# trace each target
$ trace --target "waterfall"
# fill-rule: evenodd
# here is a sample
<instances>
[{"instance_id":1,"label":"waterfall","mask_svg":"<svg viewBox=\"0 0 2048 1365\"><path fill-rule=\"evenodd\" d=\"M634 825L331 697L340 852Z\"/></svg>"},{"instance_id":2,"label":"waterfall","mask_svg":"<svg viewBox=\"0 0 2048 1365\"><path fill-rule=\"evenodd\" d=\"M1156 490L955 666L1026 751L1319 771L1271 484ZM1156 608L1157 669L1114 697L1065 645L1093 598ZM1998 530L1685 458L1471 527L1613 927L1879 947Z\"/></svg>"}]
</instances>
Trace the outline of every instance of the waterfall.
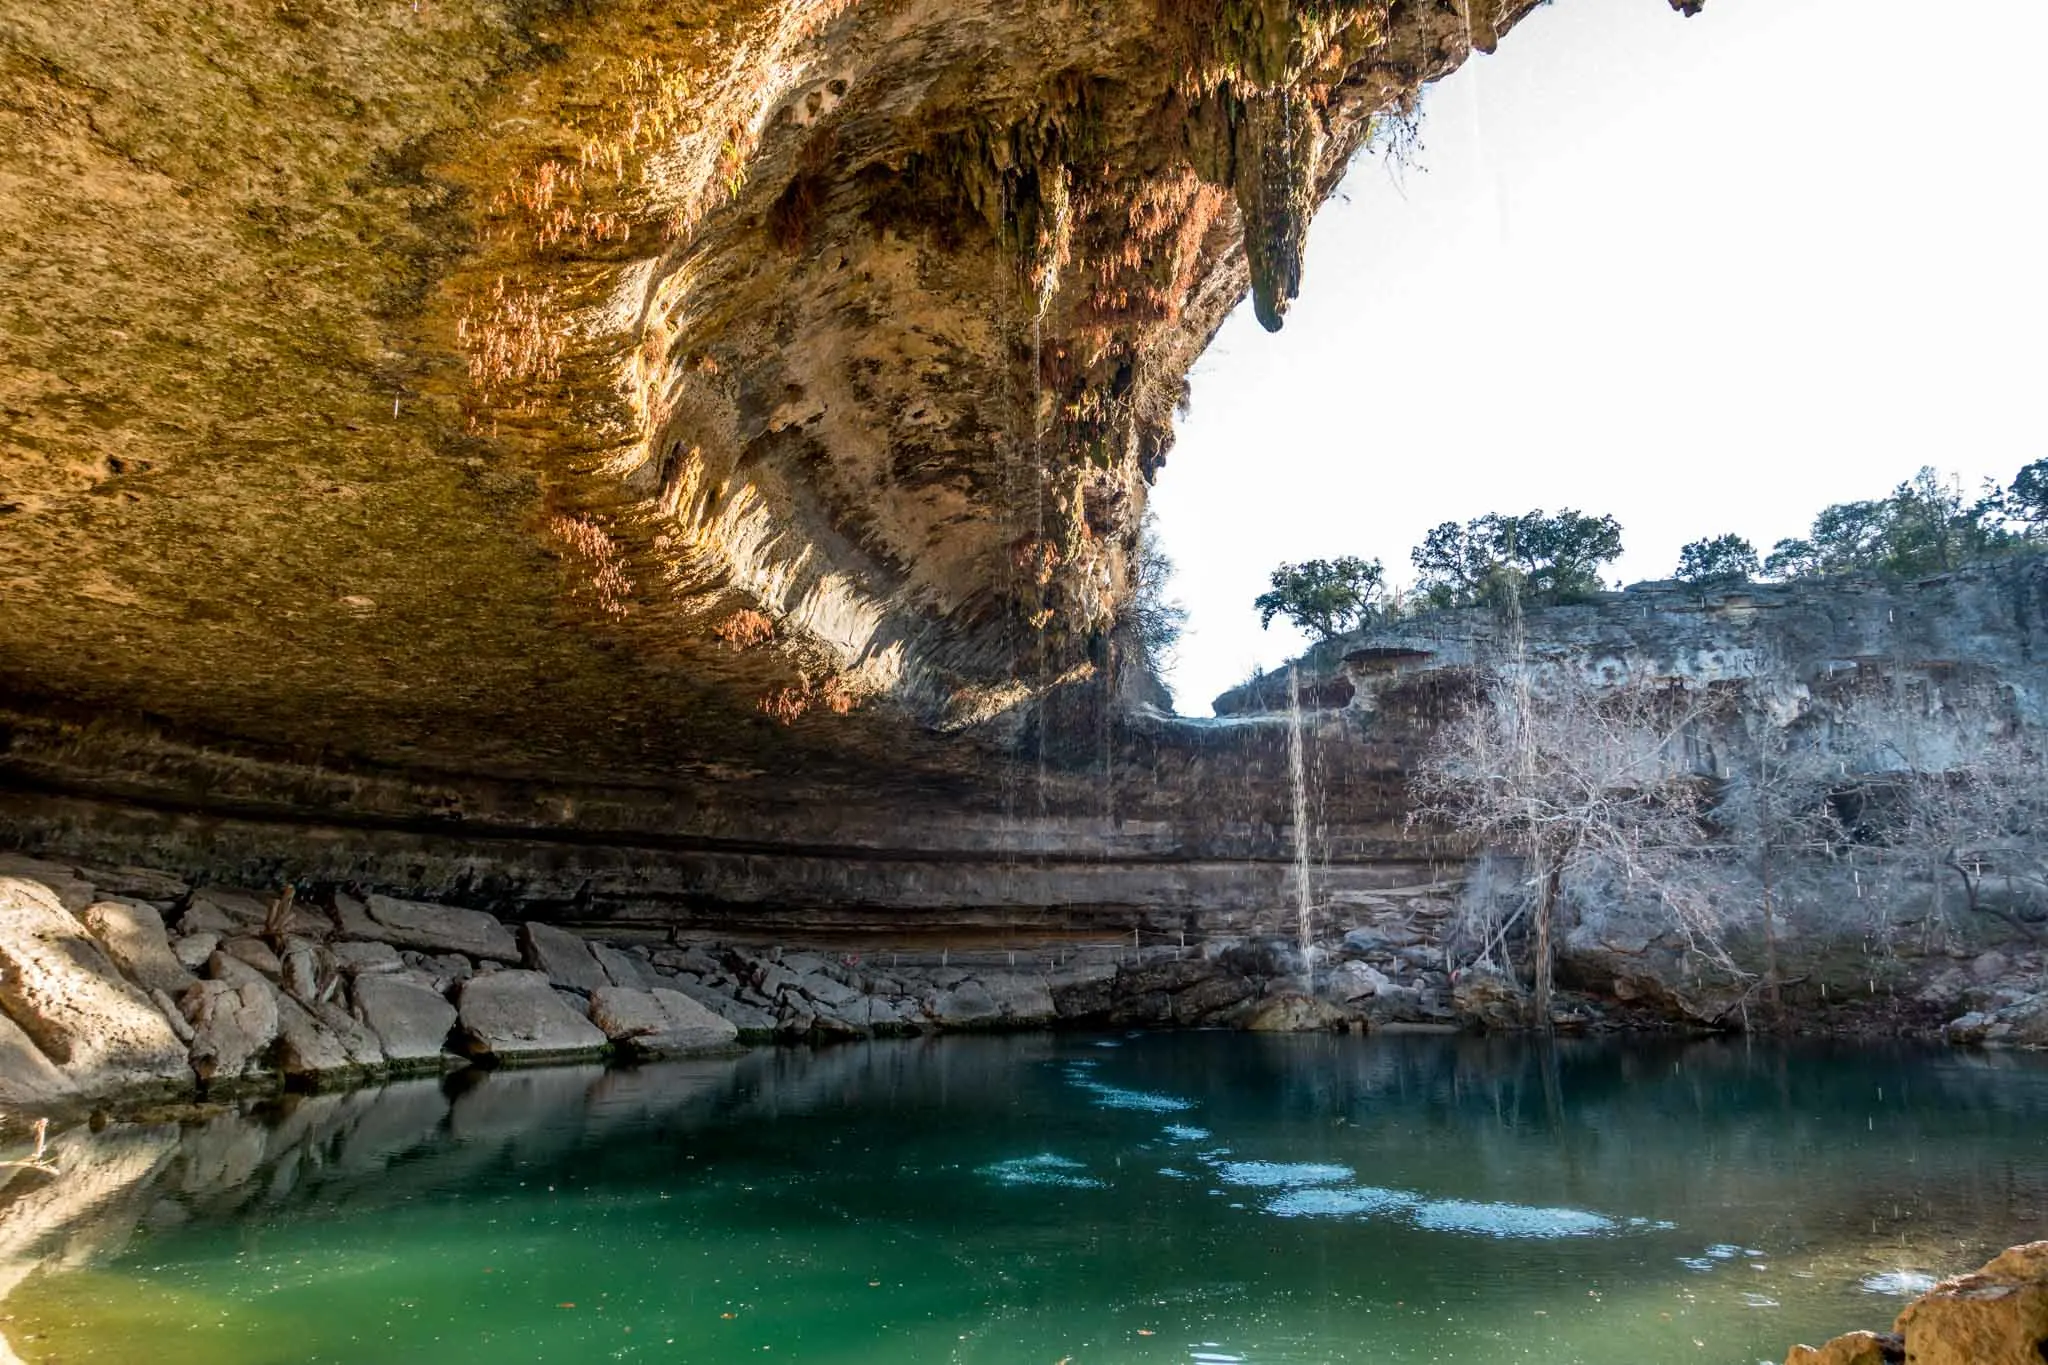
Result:
<instances>
[{"instance_id":1,"label":"waterfall","mask_svg":"<svg viewBox=\"0 0 2048 1365\"><path fill-rule=\"evenodd\" d=\"M1309 822L1304 737L1298 664L1289 668L1289 758L1294 834L1294 861L1298 940L1302 953L1304 973L1309 989L1313 990L1314 925L1310 878Z\"/></svg>"}]
</instances>

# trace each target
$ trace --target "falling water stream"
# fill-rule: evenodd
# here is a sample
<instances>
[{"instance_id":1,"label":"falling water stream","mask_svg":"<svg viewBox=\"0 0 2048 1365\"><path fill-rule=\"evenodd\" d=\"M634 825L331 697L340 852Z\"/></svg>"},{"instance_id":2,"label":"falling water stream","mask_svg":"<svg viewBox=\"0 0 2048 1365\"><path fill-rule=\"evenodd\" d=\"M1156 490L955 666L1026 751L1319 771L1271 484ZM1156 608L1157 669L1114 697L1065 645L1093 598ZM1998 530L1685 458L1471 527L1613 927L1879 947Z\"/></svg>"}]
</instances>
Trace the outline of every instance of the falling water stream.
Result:
<instances>
[{"instance_id":1,"label":"falling water stream","mask_svg":"<svg viewBox=\"0 0 2048 1365\"><path fill-rule=\"evenodd\" d=\"M1314 984L1314 940L1313 901L1310 874L1310 834L1303 718L1298 666L1289 668L1289 762L1292 804L1297 933L1306 984L1312 992Z\"/></svg>"}]
</instances>

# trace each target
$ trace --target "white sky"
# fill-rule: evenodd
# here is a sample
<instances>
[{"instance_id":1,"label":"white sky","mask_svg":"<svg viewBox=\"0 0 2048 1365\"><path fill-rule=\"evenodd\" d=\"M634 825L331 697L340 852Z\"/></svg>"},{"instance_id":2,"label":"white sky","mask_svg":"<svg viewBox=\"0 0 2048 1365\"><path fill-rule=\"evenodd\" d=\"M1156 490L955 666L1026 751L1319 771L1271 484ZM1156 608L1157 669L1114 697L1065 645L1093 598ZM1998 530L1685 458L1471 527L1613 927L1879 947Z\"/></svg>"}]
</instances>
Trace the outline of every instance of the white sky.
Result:
<instances>
[{"instance_id":1,"label":"white sky","mask_svg":"<svg viewBox=\"0 0 2048 1365\"><path fill-rule=\"evenodd\" d=\"M1880 495L1927 463L1974 486L2048 453L2042 408L2048 397L2048 190L2047 4L2031 0L1717 0L1688 21L1659 0L1558 0L1426 96L1421 165L1396 186L1381 163L1362 159L1313 227L1300 298L1276 337L1240 308L1194 372L1192 411L1152 496L1179 597L1193 614L1171 681L1180 711L1205 715L1215 694L1297 652L1304 641L1281 621L1262 634L1251 604L1277 562L1349 553L1378 558L1406 581L1409 549L1438 521L1567 506L1620 519L1628 554L1611 571L1626 582L1668 576L1684 542L1733 530L1766 551L1830 502Z\"/></svg>"}]
</instances>

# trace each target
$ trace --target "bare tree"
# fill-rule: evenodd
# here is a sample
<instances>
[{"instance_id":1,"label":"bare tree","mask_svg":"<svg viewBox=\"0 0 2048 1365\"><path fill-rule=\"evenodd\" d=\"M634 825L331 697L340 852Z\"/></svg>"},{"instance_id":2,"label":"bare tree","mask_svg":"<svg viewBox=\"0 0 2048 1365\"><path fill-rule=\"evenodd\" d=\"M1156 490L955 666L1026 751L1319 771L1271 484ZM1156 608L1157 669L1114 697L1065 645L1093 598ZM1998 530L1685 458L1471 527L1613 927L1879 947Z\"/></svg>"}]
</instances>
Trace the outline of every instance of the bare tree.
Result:
<instances>
[{"instance_id":1,"label":"bare tree","mask_svg":"<svg viewBox=\"0 0 2048 1365\"><path fill-rule=\"evenodd\" d=\"M1606 686L1563 672L1538 679L1527 665L1516 661L1480 677L1475 702L1439 728L1410 782L1420 804L1416 815L1455 827L1487 846L1511 848L1524 856L1534 895L1532 935L1536 1020L1548 1028L1553 994L1555 927L1559 904L1574 881L1614 878L1645 885L1672 914L1674 924L1726 964L1719 946L1719 913L1702 889L1696 866L1708 790L1691 752L1689 741L1712 707L1707 697L1641 681Z\"/></svg>"}]
</instances>

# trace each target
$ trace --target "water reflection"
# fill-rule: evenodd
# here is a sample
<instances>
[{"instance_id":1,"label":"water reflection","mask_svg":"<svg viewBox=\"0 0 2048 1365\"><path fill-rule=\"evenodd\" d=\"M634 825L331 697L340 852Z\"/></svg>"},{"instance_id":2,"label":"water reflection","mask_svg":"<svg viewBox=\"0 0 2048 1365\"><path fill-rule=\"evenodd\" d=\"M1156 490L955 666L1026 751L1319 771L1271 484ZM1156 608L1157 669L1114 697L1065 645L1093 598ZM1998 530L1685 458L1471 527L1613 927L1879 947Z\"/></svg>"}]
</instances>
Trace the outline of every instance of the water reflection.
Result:
<instances>
[{"instance_id":1,"label":"water reflection","mask_svg":"<svg viewBox=\"0 0 2048 1365\"><path fill-rule=\"evenodd\" d=\"M1516 1043L1473 1039L1265 1039L1212 1035L1129 1039L1108 1053L1083 1038L956 1039L786 1052L613 1071L587 1067L475 1075L231 1109L190 1124L126 1125L59 1135L56 1178L16 1170L0 1187L0 1278L14 1347L24 1360L295 1361L317 1357L458 1365L466 1361L653 1359L1014 1362L1538 1360L1589 1365L1673 1358L1728 1365L1781 1357L1787 1343L1875 1322L1870 1295L1899 1296L2036 1232L2048 1210L2048 1070L2039 1059L1844 1049L1562 1045L1548 1059Z\"/></svg>"}]
</instances>

